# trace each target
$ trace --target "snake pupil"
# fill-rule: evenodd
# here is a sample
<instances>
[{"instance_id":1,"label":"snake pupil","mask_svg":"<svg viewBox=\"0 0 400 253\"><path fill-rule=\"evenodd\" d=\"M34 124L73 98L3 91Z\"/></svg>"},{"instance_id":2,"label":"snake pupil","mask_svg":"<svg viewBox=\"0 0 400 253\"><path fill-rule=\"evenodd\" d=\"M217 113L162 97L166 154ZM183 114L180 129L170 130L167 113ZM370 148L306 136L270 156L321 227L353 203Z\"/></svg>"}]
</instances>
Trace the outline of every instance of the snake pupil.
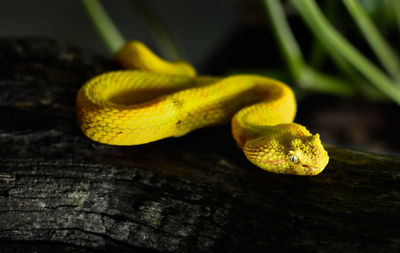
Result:
<instances>
[{"instance_id":1,"label":"snake pupil","mask_svg":"<svg viewBox=\"0 0 400 253\"><path fill-rule=\"evenodd\" d=\"M290 155L289 158L290 162L294 163L298 163L299 160L297 156L293 155Z\"/></svg>"}]
</instances>

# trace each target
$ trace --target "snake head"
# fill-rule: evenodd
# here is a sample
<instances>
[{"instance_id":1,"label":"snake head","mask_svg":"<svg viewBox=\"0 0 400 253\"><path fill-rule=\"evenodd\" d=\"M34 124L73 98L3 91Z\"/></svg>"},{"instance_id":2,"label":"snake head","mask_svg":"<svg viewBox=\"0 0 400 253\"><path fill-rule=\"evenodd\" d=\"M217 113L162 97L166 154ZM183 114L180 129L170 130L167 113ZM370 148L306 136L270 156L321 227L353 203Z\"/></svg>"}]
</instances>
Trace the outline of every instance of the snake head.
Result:
<instances>
[{"instance_id":1,"label":"snake head","mask_svg":"<svg viewBox=\"0 0 400 253\"><path fill-rule=\"evenodd\" d=\"M273 134L266 134L249 141L244 145L243 150L250 162L261 168L270 172L282 174L290 174L306 176L310 176L318 174L325 168L329 161L329 157L322 144L318 134L311 135L305 127L297 124L282 124L270 128L276 128L273 131L269 130L268 132Z\"/></svg>"},{"instance_id":2,"label":"snake head","mask_svg":"<svg viewBox=\"0 0 400 253\"><path fill-rule=\"evenodd\" d=\"M292 140L289 145L286 149L287 155L287 170L290 174L303 175L317 175L325 168L328 163L329 159L328 155L323 146L321 142L319 134L314 134L316 135L311 135L304 138L297 138Z\"/></svg>"}]
</instances>

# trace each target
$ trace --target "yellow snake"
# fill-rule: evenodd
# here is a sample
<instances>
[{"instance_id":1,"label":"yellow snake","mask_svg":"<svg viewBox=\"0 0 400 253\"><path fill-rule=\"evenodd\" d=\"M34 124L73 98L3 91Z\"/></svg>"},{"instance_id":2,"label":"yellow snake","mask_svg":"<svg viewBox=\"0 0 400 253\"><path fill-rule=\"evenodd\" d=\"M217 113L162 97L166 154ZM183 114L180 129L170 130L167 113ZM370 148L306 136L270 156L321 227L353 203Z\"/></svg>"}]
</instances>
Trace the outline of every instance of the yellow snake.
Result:
<instances>
[{"instance_id":1,"label":"yellow snake","mask_svg":"<svg viewBox=\"0 0 400 253\"><path fill-rule=\"evenodd\" d=\"M161 59L140 42L132 40L116 53L116 59L126 70L110 72L95 77L83 85L77 94L76 113L80 127L86 136L97 142L113 145L138 145L170 137L178 137L198 128L231 122L233 136L238 146L244 153L250 162L263 169L275 173L302 175L315 175L321 172L328 163L328 155L322 145L318 134L313 135L303 126L292 122L296 112L296 101L292 90L286 85L276 80L254 75L237 75L224 78L197 76L193 67L185 62L168 62Z\"/></svg>"}]
</instances>

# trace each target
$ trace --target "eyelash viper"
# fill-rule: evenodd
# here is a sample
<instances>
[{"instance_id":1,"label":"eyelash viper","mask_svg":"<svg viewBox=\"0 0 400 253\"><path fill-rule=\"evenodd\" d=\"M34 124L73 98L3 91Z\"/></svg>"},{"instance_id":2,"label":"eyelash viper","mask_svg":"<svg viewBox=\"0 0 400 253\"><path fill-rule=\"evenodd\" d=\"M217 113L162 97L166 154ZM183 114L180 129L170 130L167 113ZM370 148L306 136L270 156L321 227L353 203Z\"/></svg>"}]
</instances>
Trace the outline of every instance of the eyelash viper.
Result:
<instances>
[{"instance_id":1,"label":"eyelash viper","mask_svg":"<svg viewBox=\"0 0 400 253\"><path fill-rule=\"evenodd\" d=\"M292 122L296 112L296 101L292 90L286 85L276 80L254 75L239 75L222 78L206 76L197 76L193 67L185 62L168 62L160 58L139 41L131 41L116 53L116 60L127 70L115 71L99 75L85 83L78 92L76 103L76 113L80 127L86 136L97 142L113 145L138 145L174 136L178 137L198 128L225 123L231 120L232 134L238 145L250 162L263 169L275 173L302 175L315 175L321 172L330 160L322 145L318 134L313 135L303 126Z\"/></svg>"}]
</instances>

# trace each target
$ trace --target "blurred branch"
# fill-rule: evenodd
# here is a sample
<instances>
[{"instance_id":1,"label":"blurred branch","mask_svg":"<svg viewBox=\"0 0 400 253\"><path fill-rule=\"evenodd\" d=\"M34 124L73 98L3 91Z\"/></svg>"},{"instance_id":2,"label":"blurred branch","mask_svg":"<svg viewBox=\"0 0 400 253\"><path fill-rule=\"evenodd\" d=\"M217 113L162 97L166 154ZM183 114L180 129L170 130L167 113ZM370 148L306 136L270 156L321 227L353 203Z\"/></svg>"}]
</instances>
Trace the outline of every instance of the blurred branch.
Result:
<instances>
[{"instance_id":1,"label":"blurred branch","mask_svg":"<svg viewBox=\"0 0 400 253\"><path fill-rule=\"evenodd\" d=\"M284 11L279 1L280 0L264 0L263 3L272 25L282 52L284 56L293 78L301 87L327 93L344 95L348 95L354 93L354 87L344 80L334 77L328 76L311 68L305 63L299 46L287 22Z\"/></svg>"},{"instance_id":2,"label":"blurred branch","mask_svg":"<svg viewBox=\"0 0 400 253\"><path fill-rule=\"evenodd\" d=\"M396 17L399 30L400 32L400 1L398 0L391 0L392 4L394 8L395 15Z\"/></svg>"},{"instance_id":3,"label":"blurred branch","mask_svg":"<svg viewBox=\"0 0 400 253\"><path fill-rule=\"evenodd\" d=\"M323 73L313 68L308 66L304 66L301 73L300 79L298 82L301 87L311 89L315 91L332 94L341 95L355 95L355 89L354 85L347 80Z\"/></svg>"},{"instance_id":4,"label":"blurred branch","mask_svg":"<svg viewBox=\"0 0 400 253\"><path fill-rule=\"evenodd\" d=\"M123 45L125 42L125 40L108 15L98 0L81 0L81 2L100 35L106 44L111 53L115 54Z\"/></svg>"},{"instance_id":5,"label":"blurred branch","mask_svg":"<svg viewBox=\"0 0 400 253\"><path fill-rule=\"evenodd\" d=\"M142 16L148 25L157 45L160 50L162 55L166 58L170 60L183 60L184 58L182 55L182 53L176 45L172 38L165 27L159 19L152 10L151 6L147 2L143 0L132 0L132 2L138 10L138 11Z\"/></svg>"},{"instance_id":6,"label":"blurred branch","mask_svg":"<svg viewBox=\"0 0 400 253\"><path fill-rule=\"evenodd\" d=\"M301 16L312 31L332 52L339 54L344 58L362 74L374 85L386 95L400 105L400 92L391 80L374 65L340 34L331 26L319 9L314 0L292 0L291 2L295 7Z\"/></svg>"},{"instance_id":7,"label":"blurred branch","mask_svg":"<svg viewBox=\"0 0 400 253\"><path fill-rule=\"evenodd\" d=\"M286 20L285 14L279 1L280 0L264 0L263 3L266 10L270 19L274 31L279 43L279 45L287 63L292 75L296 80L299 78L301 69L303 67L304 63L303 57L299 46L290 29L289 25Z\"/></svg>"},{"instance_id":8,"label":"blurred branch","mask_svg":"<svg viewBox=\"0 0 400 253\"><path fill-rule=\"evenodd\" d=\"M311 49L310 65L314 65L319 60L320 60L318 56L326 55L326 52L331 58L331 59L336 65L341 72L347 76L351 81L353 86L358 86L355 88L359 89L361 84L365 81L355 70L341 55L336 53L329 49L325 43L321 43L320 39L314 37L313 46ZM326 17L329 19L334 20L338 17L339 13L337 11L337 1L323 1Z\"/></svg>"},{"instance_id":9,"label":"blurred branch","mask_svg":"<svg viewBox=\"0 0 400 253\"><path fill-rule=\"evenodd\" d=\"M314 37L313 39L312 37L312 43L308 57L309 61L309 64L314 67L319 67L324 61L327 57L326 53L323 46L319 40ZM337 14L337 8L336 1L325 1L321 4L323 4L323 9L328 19L331 20L335 18Z\"/></svg>"},{"instance_id":10,"label":"blurred branch","mask_svg":"<svg viewBox=\"0 0 400 253\"><path fill-rule=\"evenodd\" d=\"M366 38L370 46L381 63L388 72L399 82L400 80L400 65L396 56L394 52L386 42L376 27L362 8L360 4L357 0L343 0L343 1L349 12L361 30L363 34Z\"/></svg>"}]
</instances>

